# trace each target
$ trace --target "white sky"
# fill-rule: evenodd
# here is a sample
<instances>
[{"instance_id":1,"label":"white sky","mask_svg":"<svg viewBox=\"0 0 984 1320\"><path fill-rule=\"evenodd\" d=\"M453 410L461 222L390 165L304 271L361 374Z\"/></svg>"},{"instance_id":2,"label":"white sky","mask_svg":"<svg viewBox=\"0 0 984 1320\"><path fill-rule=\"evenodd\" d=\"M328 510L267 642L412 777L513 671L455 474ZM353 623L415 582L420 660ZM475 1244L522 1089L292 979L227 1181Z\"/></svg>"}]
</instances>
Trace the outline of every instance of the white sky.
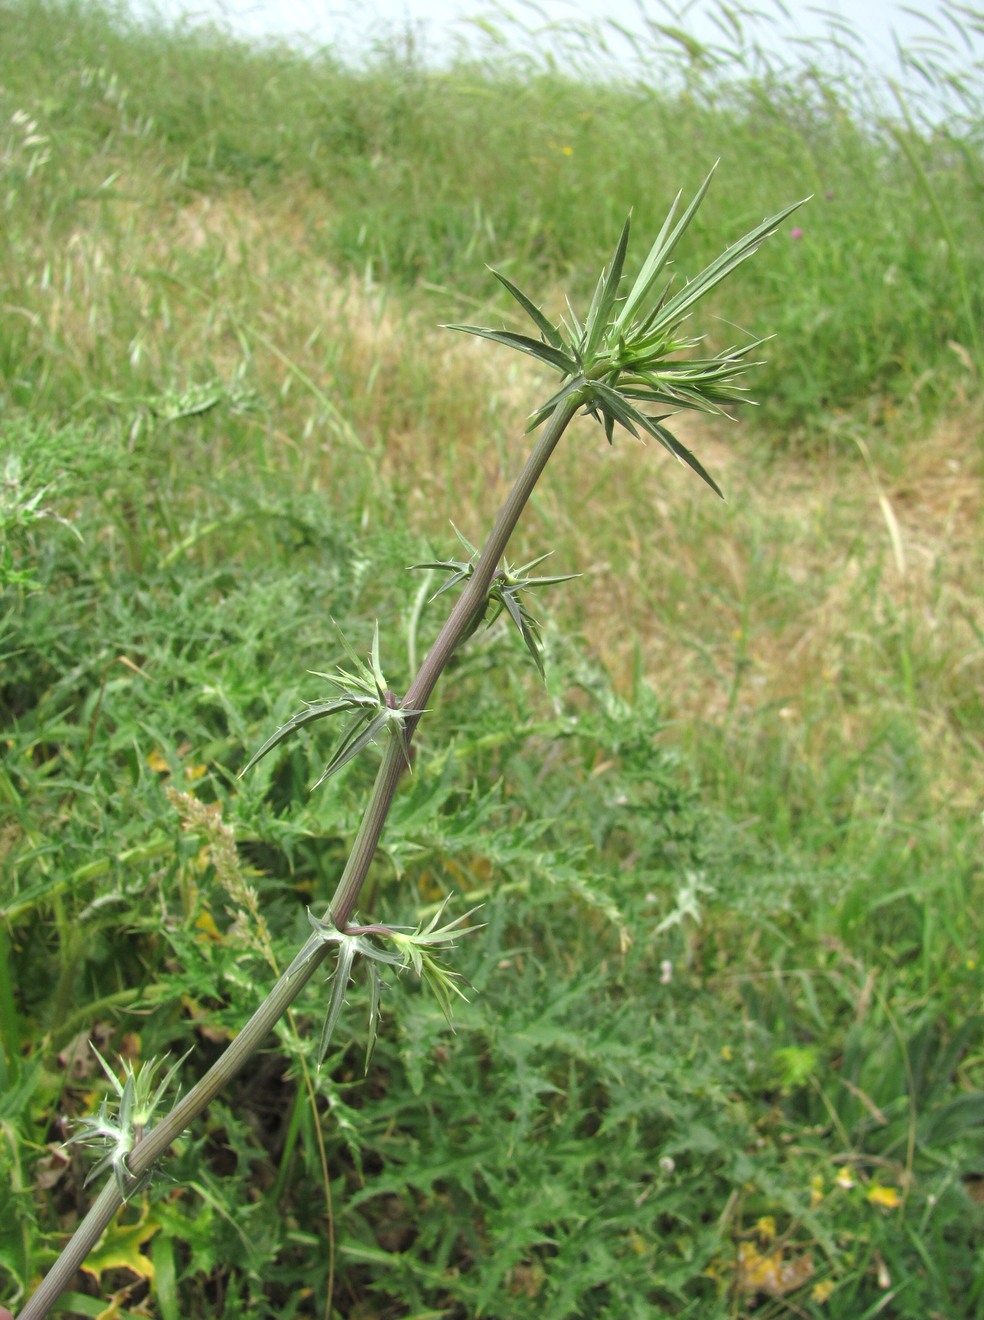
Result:
<instances>
[{"instance_id":1,"label":"white sky","mask_svg":"<svg viewBox=\"0 0 984 1320\"><path fill-rule=\"evenodd\" d=\"M132 0L137 11L152 9L168 18L184 15L194 21L216 20L239 35L251 37L301 35L314 44L337 46L342 53L355 53L401 31L413 31L420 40L418 51L436 60L478 29L465 20L485 13L495 20L495 5L523 25L539 32L534 43L542 49L551 42L549 24L613 20L638 31L641 9L652 21L674 24L674 10L685 15L678 22L701 41L719 42L723 39L712 18L722 10L714 0L564 0L350 0L348 4L333 0ZM886 72L894 67L892 31L906 44L919 39L935 39L934 23L941 38L956 47L961 41L946 17L947 0L914 0L909 7L886 0L830 0L816 5L797 0L730 0L730 9L767 11L771 21L754 26L760 40L770 48L782 46L785 37L810 37L841 18L864 39L864 49L874 67ZM499 23L515 36L517 24Z\"/></svg>"}]
</instances>

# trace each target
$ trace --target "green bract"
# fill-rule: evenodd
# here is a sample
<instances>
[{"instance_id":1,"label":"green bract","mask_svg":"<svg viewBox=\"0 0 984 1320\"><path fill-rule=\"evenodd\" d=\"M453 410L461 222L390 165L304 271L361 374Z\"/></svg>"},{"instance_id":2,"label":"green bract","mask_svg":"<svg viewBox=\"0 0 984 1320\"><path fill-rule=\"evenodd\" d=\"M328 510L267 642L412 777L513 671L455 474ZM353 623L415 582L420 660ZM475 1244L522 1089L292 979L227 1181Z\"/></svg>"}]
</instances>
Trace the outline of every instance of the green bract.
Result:
<instances>
[{"instance_id":1,"label":"green bract","mask_svg":"<svg viewBox=\"0 0 984 1320\"><path fill-rule=\"evenodd\" d=\"M80 1143L105 1151L103 1157L90 1171L86 1178L86 1184L110 1167L114 1172L121 1198L125 1200L149 1182L150 1172L146 1173L138 1185L127 1193L124 1185L128 1177L127 1158L136 1146L145 1128L150 1124L165 1093L186 1055L173 1064L155 1090L154 1083L162 1061L150 1060L137 1070L129 1060L123 1060L124 1080L122 1084L93 1044L93 1050L115 1091L119 1103L116 1113L112 1113L105 1096L96 1115L78 1118L79 1129L64 1144Z\"/></svg>"},{"instance_id":2,"label":"green bract","mask_svg":"<svg viewBox=\"0 0 984 1320\"><path fill-rule=\"evenodd\" d=\"M670 298L671 277L663 280L665 268L699 208L713 176L713 168L681 217L673 224L681 194L677 196L658 236L627 295L619 292L631 223L627 218L612 259L601 275L583 325L568 303L569 319L554 325L523 292L499 272L492 272L535 323L540 337L467 325L451 325L447 327L496 341L535 357L563 377L562 387L531 414L529 431L541 425L561 402L573 401L601 422L611 443L616 423L637 437L642 430L695 471L719 496L722 492L695 456L662 424L668 414L651 416L641 412L642 405L720 413L722 404L741 400L745 389L737 382L750 365L749 356L764 340L730 348L710 358L678 357L700 345L702 338L683 335L679 329L695 304L751 255L801 203L793 203L755 227Z\"/></svg>"},{"instance_id":3,"label":"green bract","mask_svg":"<svg viewBox=\"0 0 984 1320\"><path fill-rule=\"evenodd\" d=\"M377 738L383 730L388 730L399 742L405 761L409 767L409 751L404 726L405 719L424 712L403 708L387 685L379 661L378 623L375 628L369 665L364 664L340 635L343 647L355 667L355 674L339 668L335 675L312 671L338 689L343 695L330 701L309 703L280 727L251 758L241 773L240 778L269 752L299 729L322 718L345 712L354 712L355 717L344 733L335 751L315 785L316 788Z\"/></svg>"},{"instance_id":4,"label":"green bract","mask_svg":"<svg viewBox=\"0 0 984 1320\"><path fill-rule=\"evenodd\" d=\"M475 627L483 619L490 628L504 611L516 626L542 677L545 677L542 655L542 640L539 624L520 599L520 593L538 587L553 585L570 580L581 575L576 574L530 577L528 572L546 560L551 551L515 568L504 560L491 582L483 615L476 618ZM471 555L469 560L436 560L413 565L412 569L431 569L447 571L452 575L430 599L435 599L446 591L471 577L479 559L480 551L455 527L455 534Z\"/></svg>"},{"instance_id":5,"label":"green bract","mask_svg":"<svg viewBox=\"0 0 984 1320\"><path fill-rule=\"evenodd\" d=\"M377 963L404 969L410 967L429 986L449 1023L451 1019L451 992L465 997L457 983L461 978L438 962L431 950L453 948L458 937L480 927L462 928L475 908L442 927L437 925L447 904L446 899L426 927L418 925L414 931L381 925L340 929L330 920L321 921L309 912L308 919L318 943L339 946L336 966L332 975L333 989L323 1025L318 1052L319 1067L325 1058L332 1035L339 1019L357 954L365 959L370 989L370 1004L366 1059L367 1071L375 1043L380 1017L381 980ZM395 944L397 952L380 948L371 937L384 938Z\"/></svg>"}]
</instances>

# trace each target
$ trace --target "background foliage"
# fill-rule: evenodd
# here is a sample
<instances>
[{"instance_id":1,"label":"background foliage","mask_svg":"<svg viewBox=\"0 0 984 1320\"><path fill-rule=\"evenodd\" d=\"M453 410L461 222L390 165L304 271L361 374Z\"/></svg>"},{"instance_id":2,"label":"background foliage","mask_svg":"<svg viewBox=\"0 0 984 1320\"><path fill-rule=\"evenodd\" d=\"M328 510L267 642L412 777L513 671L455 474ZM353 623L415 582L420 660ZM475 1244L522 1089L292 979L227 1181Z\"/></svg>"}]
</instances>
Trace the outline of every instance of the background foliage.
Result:
<instances>
[{"instance_id":1,"label":"background foliage","mask_svg":"<svg viewBox=\"0 0 984 1320\"><path fill-rule=\"evenodd\" d=\"M413 924L453 891L457 911L482 901L485 926L456 955L475 991L450 1030L412 981L391 985L368 1077L357 990L330 1060L305 1088L325 987L311 988L258 1065L211 1109L79 1277L72 1312L172 1316L309 1315L380 1316L982 1315L981 759L984 623L981 606L981 83L938 54L892 103L819 61L810 79L750 57L743 78L726 80L713 60L678 63L662 90L497 57L431 70L400 42L355 66L198 32L136 27L122 11L9 1L0 5L0 242L5 304L0 326L0 865L0 1280L14 1306L87 1204L83 1157L60 1143L107 1090L87 1039L108 1058L190 1053L182 1074L200 1075L306 932L305 905L324 903L356 827L372 767L361 763L312 796L330 746L315 731L236 781L249 756L341 659L333 619L363 652L380 619L387 675L404 685L440 618L412 564L456 553L450 518L476 541L520 459L524 416L541 392L531 368L432 329L435 322L504 315L484 260L555 304L590 287L630 206L639 235L723 156L681 273L794 197L813 191L814 203L718 296L719 316L759 334L775 331L754 420L685 431L726 491L725 505L654 453L584 428L558 456L519 536L518 562L552 548L549 570L584 575L545 596L546 687L504 629L476 635L441 686L371 880L365 914ZM314 1127L327 1142L326 1187Z\"/></svg>"}]
</instances>

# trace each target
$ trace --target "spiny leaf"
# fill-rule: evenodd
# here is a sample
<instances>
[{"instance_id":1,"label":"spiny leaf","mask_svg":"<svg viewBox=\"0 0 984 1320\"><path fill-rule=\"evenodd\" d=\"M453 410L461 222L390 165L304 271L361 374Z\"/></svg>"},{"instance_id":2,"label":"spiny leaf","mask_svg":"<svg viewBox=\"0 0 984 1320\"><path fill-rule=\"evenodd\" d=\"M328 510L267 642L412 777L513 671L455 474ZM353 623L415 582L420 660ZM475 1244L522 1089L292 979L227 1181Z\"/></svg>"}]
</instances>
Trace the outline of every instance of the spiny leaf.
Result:
<instances>
[{"instance_id":1,"label":"spiny leaf","mask_svg":"<svg viewBox=\"0 0 984 1320\"><path fill-rule=\"evenodd\" d=\"M425 953L421 960L420 976L435 997L448 1025L453 1029L453 1001L451 997L452 992L467 1002L467 996L457 983L465 979L448 969Z\"/></svg>"},{"instance_id":2,"label":"spiny leaf","mask_svg":"<svg viewBox=\"0 0 984 1320\"><path fill-rule=\"evenodd\" d=\"M374 631L370 657L370 662L373 678L381 695L386 689L386 682L381 669L379 654L379 628L377 619L374 625Z\"/></svg>"},{"instance_id":3,"label":"spiny leaf","mask_svg":"<svg viewBox=\"0 0 984 1320\"><path fill-rule=\"evenodd\" d=\"M532 413L526 429L528 434L543 423L553 412L560 403L565 401L578 391L587 390L588 385L583 376L579 375L570 380L555 394Z\"/></svg>"},{"instance_id":4,"label":"spiny leaf","mask_svg":"<svg viewBox=\"0 0 984 1320\"><path fill-rule=\"evenodd\" d=\"M314 787L318 787L355 757L364 748L374 742L388 722L389 712L384 709L379 711L375 716L367 720L366 716L360 716L344 733L340 742Z\"/></svg>"},{"instance_id":5,"label":"spiny leaf","mask_svg":"<svg viewBox=\"0 0 984 1320\"><path fill-rule=\"evenodd\" d=\"M581 348L582 356L586 360L593 358L609 329L611 318L617 299L631 227L631 220L627 217L609 268L600 279L587 317L583 344Z\"/></svg>"},{"instance_id":6,"label":"spiny leaf","mask_svg":"<svg viewBox=\"0 0 984 1320\"><path fill-rule=\"evenodd\" d=\"M721 499L725 498L722 491L694 454L676 439L674 435L665 428L660 425L657 419L646 418L647 430L696 473Z\"/></svg>"},{"instance_id":7,"label":"spiny leaf","mask_svg":"<svg viewBox=\"0 0 984 1320\"><path fill-rule=\"evenodd\" d=\"M504 590L501 594L502 604L517 628L526 646L536 665L541 677L545 679L545 673L541 651L542 647L542 639L537 621L529 613L516 599L513 590Z\"/></svg>"},{"instance_id":8,"label":"spiny leaf","mask_svg":"<svg viewBox=\"0 0 984 1320\"><path fill-rule=\"evenodd\" d=\"M789 205L764 221L730 247L664 305L658 317L651 323L653 331L676 323L700 299L754 253L765 239L771 235L782 222L809 199L802 199Z\"/></svg>"},{"instance_id":9,"label":"spiny leaf","mask_svg":"<svg viewBox=\"0 0 984 1320\"><path fill-rule=\"evenodd\" d=\"M240 774L240 779L267 754L299 729L315 721L343 711L352 709L353 700L349 695L328 702L308 703L304 710L293 716L272 735L251 758Z\"/></svg>"},{"instance_id":10,"label":"spiny leaf","mask_svg":"<svg viewBox=\"0 0 984 1320\"><path fill-rule=\"evenodd\" d=\"M370 959L366 963L370 992L369 1019L367 1035L367 1044L365 1062L365 1071L368 1072L377 1037L381 1017L380 1008L380 1002L382 981L378 970Z\"/></svg>"},{"instance_id":11,"label":"spiny leaf","mask_svg":"<svg viewBox=\"0 0 984 1320\"><path fill-rule=\"evenodd\" d=\"M448 324L443 327L484 338L522 351L544 362L549 366L565 375L575 373L578 369L578 364L572 356L546 343L518 333L457 324Z\"/></svg>"},{"instance_id":12,"label":"spiny leaf","mask_svg":"<svg viewBox=\"0 0 984 1320\"><path fill-rule=\"evenodd\" d=\"M507 290L516 301L520 304L537 326L546 341L559 350L563 350L564 346L563 338L558 328L554 326L536 305L506 277L494 269L490 272Z\"/></svg>"},{"instance_id":13,"label":"spiny leaf","mask_svg":"<svg viewBox=\"0 0 984 1320\"><path fill-rule=\"evenodd\" d=\"M692 452L675 439L672 433L660 424L662 418L652 418L645 415L630 402L623 393L600 382L596 382L599 400L607 415L614 418L638 439L638 428L652 436L671 453L688 466L709 485L711 489L723 499L723 494L717 484Z\"/></svg>"},{"instance_id":14,"label":"spiny leaf","mask_svg":"<svg viewBox=\"0 0 984 1320\"><path fill-rule=\"evenodd\" d=\"M356 952L355 940L348 939L340 942L336 965L332 980L332 993L322 1029L317 1056L317 1061L319 1068L326 1057L332 1036L340 1016L351 975Z\"/></svg>"},{"instance_id":15,"label":"spiny leaf","mask_svg":"<svg viewBox=\"0 0 984 1320\"><path fill-rule=\"evenodd\" d=\"M717 166L716 162L671 234L667 237L681 194L677 194L662 228L615 321L613 329L617 332L622 332L645 303L661 273L690 224L708 189Z\"/></svg>"}]
</instances>

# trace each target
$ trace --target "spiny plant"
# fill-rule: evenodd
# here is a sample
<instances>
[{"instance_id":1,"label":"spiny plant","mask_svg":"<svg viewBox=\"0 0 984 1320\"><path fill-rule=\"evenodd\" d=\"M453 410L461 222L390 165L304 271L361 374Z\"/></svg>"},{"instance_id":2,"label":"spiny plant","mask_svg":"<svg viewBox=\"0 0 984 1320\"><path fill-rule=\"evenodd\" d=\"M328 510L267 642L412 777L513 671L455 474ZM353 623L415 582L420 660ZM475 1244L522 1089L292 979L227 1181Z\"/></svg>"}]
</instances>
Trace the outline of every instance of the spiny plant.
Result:
<instances>
[{"instance_id":1,"label":"spiny plant","mask_svg":"<svg viewBox=\"0 0 984 1320\"><path fill-rule=\"evenodd\" d=\"M352 668L322 675L334 691L329 699L309 703L277 730L249 761L246 770L308 724L339 714L349 721L318 783L326 781L373 741L383 743L381 763L347 862L326 913L310 917L311 934L261 1004L216 1063L155 1127L147 1127L177 1064L154 1089L155 1061L138 1073L128 1066L125 1082L112 1081L120 1104L114 1114L105 1101L96 1118L86 1120L76 1139L96 1145L100 1158L93 1173L110 1168L111 1176L51 1270L20 1313L23 1320L47 1315L122 1203L143 1187L172 1142L211 1102L257 1050L324 961L335 953L333 984L317 1054L323 1062L357 958L369 969L369 1053L379 1021L380 968L412 969L427 982L445 1014L462 990L457 977L441 960L465 929L472 912L442 924L443 909L426 925L411 929L356 921L356 907L402 774L410 766L412 738L437 682L456 649L482 624L504 613L513 621L539 670L544 670L540 628L520 597L532 588L562 582L566 576L531 577L543 556L515 569L503 560L508 542L546 465L573 419L583 413L599 421L610 443L617 428L655 439L720 495L720 489L700 461L664 424L671 413L686 409L715 414L745 398L744 376L761 339L704 358L696 354L702 339L685 328L694 306L755 252L801 203L790 204L751 230L675 292L668 265L708 191L713 169L681 214L679 193L634 281L622 289L631 225L628 219L583 319L568 305L567 316L553 323L535 302L501 273L492 273L532 321L536 334L467 325L447 327L517 349L559 375L561 384L531 415L528 433L540 433L480 552L463 540L469 558L433 562L451 575L441 591L461 586L461 592L407 691L401 696L389 688L382 669L378 625L367 665L345 644Z\"/></svg>"}]
</instances>

